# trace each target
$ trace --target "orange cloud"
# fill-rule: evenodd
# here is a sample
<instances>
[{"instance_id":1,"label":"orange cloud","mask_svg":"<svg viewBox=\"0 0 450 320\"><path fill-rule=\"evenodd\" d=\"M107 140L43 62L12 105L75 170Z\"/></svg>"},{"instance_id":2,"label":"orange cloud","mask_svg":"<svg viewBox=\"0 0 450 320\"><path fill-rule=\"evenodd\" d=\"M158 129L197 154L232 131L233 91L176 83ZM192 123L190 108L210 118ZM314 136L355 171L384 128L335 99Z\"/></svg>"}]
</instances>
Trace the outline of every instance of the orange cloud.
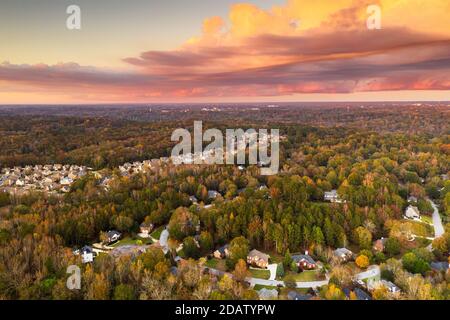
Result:
<instances>
[{"instance_id":1,"label":"orange cloud","mask_svg":"<svg viewBox=\"0 0 450 320\"><path fill-rule=\"evenodd\" d=\"M325 0L321 1L291 0L284 5L265 10L251 4L243 3L232 5L227 19L216 16L205 19L201 34L188 40L175 51L149 51L123 59L132 69L128 71L105 70L71 63L55 65L22 65L0 64L0 81L6 85L16 97L22 89L59 95L63 93L71 97L110 101L134 101L194 97L271 96L328 93L347 93L406 90L450 90L450 33L447 14L450 10L450 2L445 0L420 1L416 0L383 0L378 2L382 9L382 30L367 30L365 21L367 17L366 8L373 1L359 0Z\"/></svg>"}]
</instances>

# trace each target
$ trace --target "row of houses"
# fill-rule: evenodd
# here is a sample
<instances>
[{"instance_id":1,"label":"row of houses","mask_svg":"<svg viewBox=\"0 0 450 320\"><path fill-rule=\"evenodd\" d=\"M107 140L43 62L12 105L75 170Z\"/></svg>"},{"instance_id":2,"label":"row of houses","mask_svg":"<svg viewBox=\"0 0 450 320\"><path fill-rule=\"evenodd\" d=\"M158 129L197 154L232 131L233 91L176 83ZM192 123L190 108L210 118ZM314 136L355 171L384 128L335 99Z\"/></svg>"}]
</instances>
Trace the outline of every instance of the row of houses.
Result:
<instances>
[{"instance_id":1,"label":"row of houses","mask_svg":"<svg viewBox=\"0 0 450 320\"><path fill-rule=\"evenodd\" d=\"M248 253L247 258L247 263L252 266L264 269L268 267L270 260L270 256L256 249L253 249ZM318 266L317 262L309 255L306 250L305 254L296 254L292 255L292 259L297 265L299 269L304 270L312 270L317 268ZM213 256L218 259L228 258L230 254L229 249L229 245L226 245L219 248L213 252Z\"/></svg>"},{"instance_id":2,"label":"row of houses","mask_svg":"<svg viewBox=\"0 0 450 320\"><path fill-rule=\"evenodd\" d=\"M12 192L19 190L40 190L50 192L70 192L70 185L76 180L85 175L93 169L85 166L55 164L52 165L41 165L7 168L2 168L0 176L0 188Z\"/></svg>"}]
</instances>

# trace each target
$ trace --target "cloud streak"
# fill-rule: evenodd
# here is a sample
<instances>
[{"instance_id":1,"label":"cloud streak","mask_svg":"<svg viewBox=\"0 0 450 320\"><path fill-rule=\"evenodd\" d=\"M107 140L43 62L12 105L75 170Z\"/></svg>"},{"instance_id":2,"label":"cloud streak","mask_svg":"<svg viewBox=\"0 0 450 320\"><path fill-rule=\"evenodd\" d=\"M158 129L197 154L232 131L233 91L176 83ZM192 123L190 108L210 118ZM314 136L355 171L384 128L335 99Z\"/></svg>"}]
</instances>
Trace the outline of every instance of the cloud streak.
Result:
<instances>
[{"instance_id":1,"label":"cloud streak","mask_svg":"<svg viewBox=\"0 0 450 320\"><path fill-rule=\"evenodd\" d=\"M289 8L300 1L291 1L284 7L277 7L267 11L245 4L235 5L230 12L231 27L225 28L225 22L219 17L205 19L202 36L190 40L177 50L169 51L147 51L133 57L126 57L122 60L128 67L127 71L110 70L84 66L73 63L53 65L18 65L6 63L0 64L0 83L12 87L16 86L18 91L25 89L61 93L93 100L111 99L127 101L140 101L189 97L275 96L308 93L344 93L403 90L450 90L450 36L393 25L372 31L362 28L361 8L351 4L347 7L339 8L327 15L308 29L299 29L298 24L293 24Z\"/></svg>"}]
</instances>

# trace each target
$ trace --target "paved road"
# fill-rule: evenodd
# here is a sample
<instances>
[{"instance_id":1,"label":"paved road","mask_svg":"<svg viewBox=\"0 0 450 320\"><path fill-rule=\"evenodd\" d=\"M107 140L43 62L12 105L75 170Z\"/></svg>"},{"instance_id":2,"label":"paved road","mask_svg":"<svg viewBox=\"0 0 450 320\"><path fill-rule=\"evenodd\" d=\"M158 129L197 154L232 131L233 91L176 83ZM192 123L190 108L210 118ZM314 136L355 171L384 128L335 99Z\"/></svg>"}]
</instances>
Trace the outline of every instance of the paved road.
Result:
<instances>
[{"instance_id":1,"label":"paved road","mask_svg":"<svg viewBox=\"0 0 450 320\"><path fill-rule=\"evenodd\" d=\"M159 241L159 243L163 249L163 252L166 254L169 250L168 244L169 232L166 227L161 233Z\"/></svg>"},{"instance_id":2,"label":"paved road","mask_svg":"<svg viewBox=\"0 0 450 320\"><path fill-rule=\"evenodd\" d=\"M356 279L358 280L362 280L367 279L380 277L380 270L379 266L375 265L373 265L368 267L368 270L367 270L356 275Z\"/></svg>"},{"instance_id":3,"label":"paved road","mask_svg":"<svg viewBox=\"0 0 450 320\"><path fill-rule=\"evenodd\" d=\"M428 199L432 206L434 211L432 217L432 219L434 227L435 234L435 238L437 238L443 235L445 231L442 222L438 209L438 208L434 202L432 200Z\"/></svg>"},{"instance_id":4,"label":"paved road","mask_svg":"<svg viewBox=\"0 0 450 320\"><path fill-rule=\"evenodd\" d=\"M246 278L246 281L253 285L257 285L273 286L277 287L276 286L280 285L284 287L285 285L283 281L275 280L268 280L256 278ZM315 288L327 285L329 282L328 278L327 280L318 281L300 282L296 282L297 286L297 288Z\"/></svg>"},{"instance_id":5,"label":"paved road","mask_svg":"<svg viewBox=\"0 0 450 320\"><path fill-rule=\"evenodd\" d=\"M248 278L244 279L252 285L260 285L278 287L276 286L280 285L284 287L285 285L283 281L275 280L269 280L256 278L246 277ZM329 282L328 275L326 280L318 281L301 282L297 282L297 288L315 288L323 286L328 284ZM216 269L210 268L208 268L210 273L218 276L222 276L226 274L231 277L233 277L234 276L230 273L224 272Z\"/></svg>"}]
</instances>

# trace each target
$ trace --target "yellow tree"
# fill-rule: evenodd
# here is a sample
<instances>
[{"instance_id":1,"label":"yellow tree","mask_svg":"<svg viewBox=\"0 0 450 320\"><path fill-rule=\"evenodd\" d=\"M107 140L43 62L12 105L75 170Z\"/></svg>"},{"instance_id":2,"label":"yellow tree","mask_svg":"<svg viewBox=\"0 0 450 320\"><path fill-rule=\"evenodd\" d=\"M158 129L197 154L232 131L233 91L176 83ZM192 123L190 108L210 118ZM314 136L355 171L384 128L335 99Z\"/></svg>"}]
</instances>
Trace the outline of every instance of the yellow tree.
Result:
<instances>
[{"instance_id":1,"label":"yellow tree","mask_svg":"<svg viewBox=\"0 0 450 320\"><path fill-rule=\"evenodd\" d=\"M239 259L235 267L233 274L236 281L244 281L246 277L248 272L246 263L243 259Z\"/></svg>"},{"instance_id":2,"label":"yellow tree","mask_svg":"<svg viewBox=\"0 0 450 320\"><path fill-rule=\"evenodd\" d=\"M368 267L369 265L369 258L365 255L361 255L356 258L355 262L358 267L364 269Z\"/></svg>"}]
</instances>

